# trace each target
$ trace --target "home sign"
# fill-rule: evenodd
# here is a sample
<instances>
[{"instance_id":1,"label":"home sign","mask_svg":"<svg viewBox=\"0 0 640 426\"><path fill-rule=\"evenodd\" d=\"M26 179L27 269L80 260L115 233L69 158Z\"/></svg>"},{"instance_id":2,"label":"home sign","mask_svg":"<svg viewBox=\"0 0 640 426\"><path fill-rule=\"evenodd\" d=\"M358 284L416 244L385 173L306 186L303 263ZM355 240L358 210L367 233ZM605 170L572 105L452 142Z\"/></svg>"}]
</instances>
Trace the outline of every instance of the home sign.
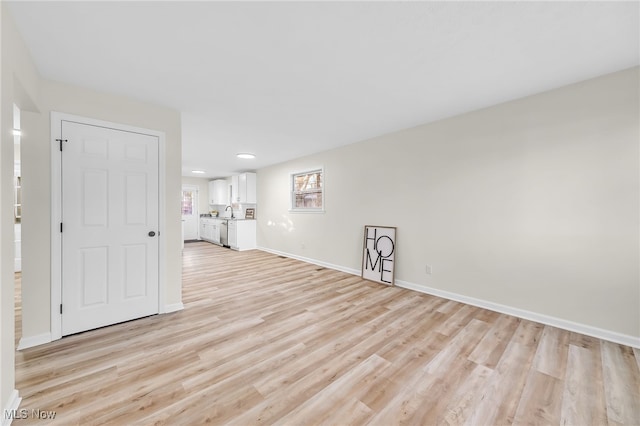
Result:
<instances>
[{"instance_id":1,"label":"home sign","mask_svg":"<svg viewBox=\"0 0 640 426\"><path fill-rule=\"evenodd\" d=\"M390 285L394 285L395 250L396 251L396 227L370 226L365 226L364 231L362 270L362 278L384 284Z\"/></svg>"}]
</instances>

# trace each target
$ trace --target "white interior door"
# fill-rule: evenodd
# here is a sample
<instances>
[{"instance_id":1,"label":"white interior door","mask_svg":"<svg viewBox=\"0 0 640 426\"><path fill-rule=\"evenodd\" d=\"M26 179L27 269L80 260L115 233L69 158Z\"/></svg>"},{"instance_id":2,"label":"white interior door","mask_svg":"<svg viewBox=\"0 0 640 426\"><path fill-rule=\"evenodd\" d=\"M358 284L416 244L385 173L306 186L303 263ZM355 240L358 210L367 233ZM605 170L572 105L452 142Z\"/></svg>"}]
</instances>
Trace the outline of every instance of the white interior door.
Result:
<instances>
[{"instance_id":1,"label":"white interior door","mask_svg":"<svg viewBox=\"0 0 640 426\"><path fill-rule=\"evenodd\" d=\"M62 151L61 155L62 179L62 336L158 313L159 309L159 215L158 170L159 140L154 136L63 120L61 124Z\"/></svg>"},{"instance_id":2,"label":"white interior door","mask_svg":"<svg viewBox=\"0 0 640 426\"><path fill-rule=\"evenodd\" d=\"M183 233L183 240L194 240L198 239L199 216L198 207L198 187L190 185L183 185L182 190L182 204L181 209L182 209Z\"/></svg>"}]
</instances>

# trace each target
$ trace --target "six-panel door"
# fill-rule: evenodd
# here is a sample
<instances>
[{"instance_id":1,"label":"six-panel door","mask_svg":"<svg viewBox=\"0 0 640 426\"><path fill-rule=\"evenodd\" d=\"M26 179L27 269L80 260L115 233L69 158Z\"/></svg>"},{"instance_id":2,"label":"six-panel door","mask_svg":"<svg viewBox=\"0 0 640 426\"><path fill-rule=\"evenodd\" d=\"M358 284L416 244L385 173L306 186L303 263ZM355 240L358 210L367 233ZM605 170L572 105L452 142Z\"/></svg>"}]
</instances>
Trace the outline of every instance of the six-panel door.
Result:
<instances>
[{"instance_id":1,"label":"six-panel door","mask_svg":"<svg viewBox=\"0 0 640 426\"><path fill-rule=\"evenodd\" d=\"M159 291L158 257L159 251L158 137L68 121L62 121L63 153L62 158L62 334L66 335L158 313L159 307L158 295Z\"/></svg>"}]
</instances>

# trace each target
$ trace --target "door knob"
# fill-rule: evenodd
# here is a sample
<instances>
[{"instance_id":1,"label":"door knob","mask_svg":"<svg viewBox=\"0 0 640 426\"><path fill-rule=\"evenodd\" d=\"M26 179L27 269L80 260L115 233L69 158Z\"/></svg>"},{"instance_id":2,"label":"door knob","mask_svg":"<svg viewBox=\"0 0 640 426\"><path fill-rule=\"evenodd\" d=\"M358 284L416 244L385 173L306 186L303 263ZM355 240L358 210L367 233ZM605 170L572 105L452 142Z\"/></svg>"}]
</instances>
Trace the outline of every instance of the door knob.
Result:
<instances>
[{"instance_id":1,"label":"door knob","mask_svg":"<svg viewBox=\"0 0 640 426\"><path fill-rule=\"evenodd\" d=\"M157 234L153 231L150 231L148 234L149 237L153 237Z\"/></svg>"}]
</instances>

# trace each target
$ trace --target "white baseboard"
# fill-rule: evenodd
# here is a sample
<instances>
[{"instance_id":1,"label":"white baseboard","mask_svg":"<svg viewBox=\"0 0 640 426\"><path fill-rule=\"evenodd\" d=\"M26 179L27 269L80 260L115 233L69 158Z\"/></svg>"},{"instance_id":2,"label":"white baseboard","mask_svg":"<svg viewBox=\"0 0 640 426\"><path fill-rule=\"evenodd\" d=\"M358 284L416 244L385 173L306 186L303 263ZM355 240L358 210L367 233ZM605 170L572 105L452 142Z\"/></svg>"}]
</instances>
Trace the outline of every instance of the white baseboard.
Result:
<instances>
[{"instance_id":1,"label":"white baseboard","mask_svg":"<svg viewBox=\"0 0 640 426\"><path fill-rule=\"evenodd\" d=\"M43 333L38 335L32 336L22 337L19 342L17 349L22 350L26 349L40 345L52 342L52 336L50 332L46 332L48 333Z\"/></svg>"},{"instance_id":2,"label":"white baseboard","mask_svg":"<svg viewBox=\"0 0 640 426\"><path fill-rule=\"evenodd\" d=\"M636 348L640 348L640 338L575 322L513 307L433 288L397 279L394 283L399 287L475 306L497 312L548 325L569 331ZM336 265L262 247L257 249L270 253L295 259L359 276L362 272L352 268Z\"/></svg>"},{"instance_id":3,"label":"white baseboard","mask_svg":"<svg viewBox=\"0 0 640 426\"><path fill-rule=\"evenodd\" d=\"M14 389L11 394L7 403L4 408L2 412L2 420L0 423L3 426L7 426L11 425L12 421L13 421L14 417L13 413L17 413L21 400L18 391Z\"/></svg>"},{"instance_id":4,"label":"white baseboard","mask_svg":"<svg viewBox=\"0 0 640 426\"><path fill-rule=\"evenodd\" d=\"M53 341L51 332L48 332L33 336L23 337L19 340L19 342L17 349L22 350L49 343ZM177 303L166 305L163 313L169 313L179 311L184 309L183 303Z\"/></svg>"},{"instance_id":5,"label":"white baseboard","mask_svg":"<svg viewBox=\"0 0 640 426\"><path fill-rule=\"evenodd\" d=\"M179 311L184 309L184 306L182 302L178 303L177 303L165 305L164 310L160 313L169 313Z\"/></svg>"},{"instance_id":6,"label":"white baseboard","mask_svg":"<svg viewBox=\"0 0 640 426\"><path fill-rule=\"evenodd\" d=\"M257 247L257 249L263 251L271 253L277 255L295 259L308 263L317 265L351 274L361 276L361 271L355 269L320 261L313 259L291 254L263 247Z\"/></svg>"},{"instance_id":7,"label":"white baseboard","mask_svg":"<svg viewBox=\"0 0 640 426\"><path fill-rule=\"evenodd\" d=\"M563 319L542 314L513 307L492 302L424 286L400 280L396 280L396 285L400 287L435 296L467 304L528 320L593 337L632 347L640 348L640 338L611 331Z\"/></svg>"}]
</instances>

